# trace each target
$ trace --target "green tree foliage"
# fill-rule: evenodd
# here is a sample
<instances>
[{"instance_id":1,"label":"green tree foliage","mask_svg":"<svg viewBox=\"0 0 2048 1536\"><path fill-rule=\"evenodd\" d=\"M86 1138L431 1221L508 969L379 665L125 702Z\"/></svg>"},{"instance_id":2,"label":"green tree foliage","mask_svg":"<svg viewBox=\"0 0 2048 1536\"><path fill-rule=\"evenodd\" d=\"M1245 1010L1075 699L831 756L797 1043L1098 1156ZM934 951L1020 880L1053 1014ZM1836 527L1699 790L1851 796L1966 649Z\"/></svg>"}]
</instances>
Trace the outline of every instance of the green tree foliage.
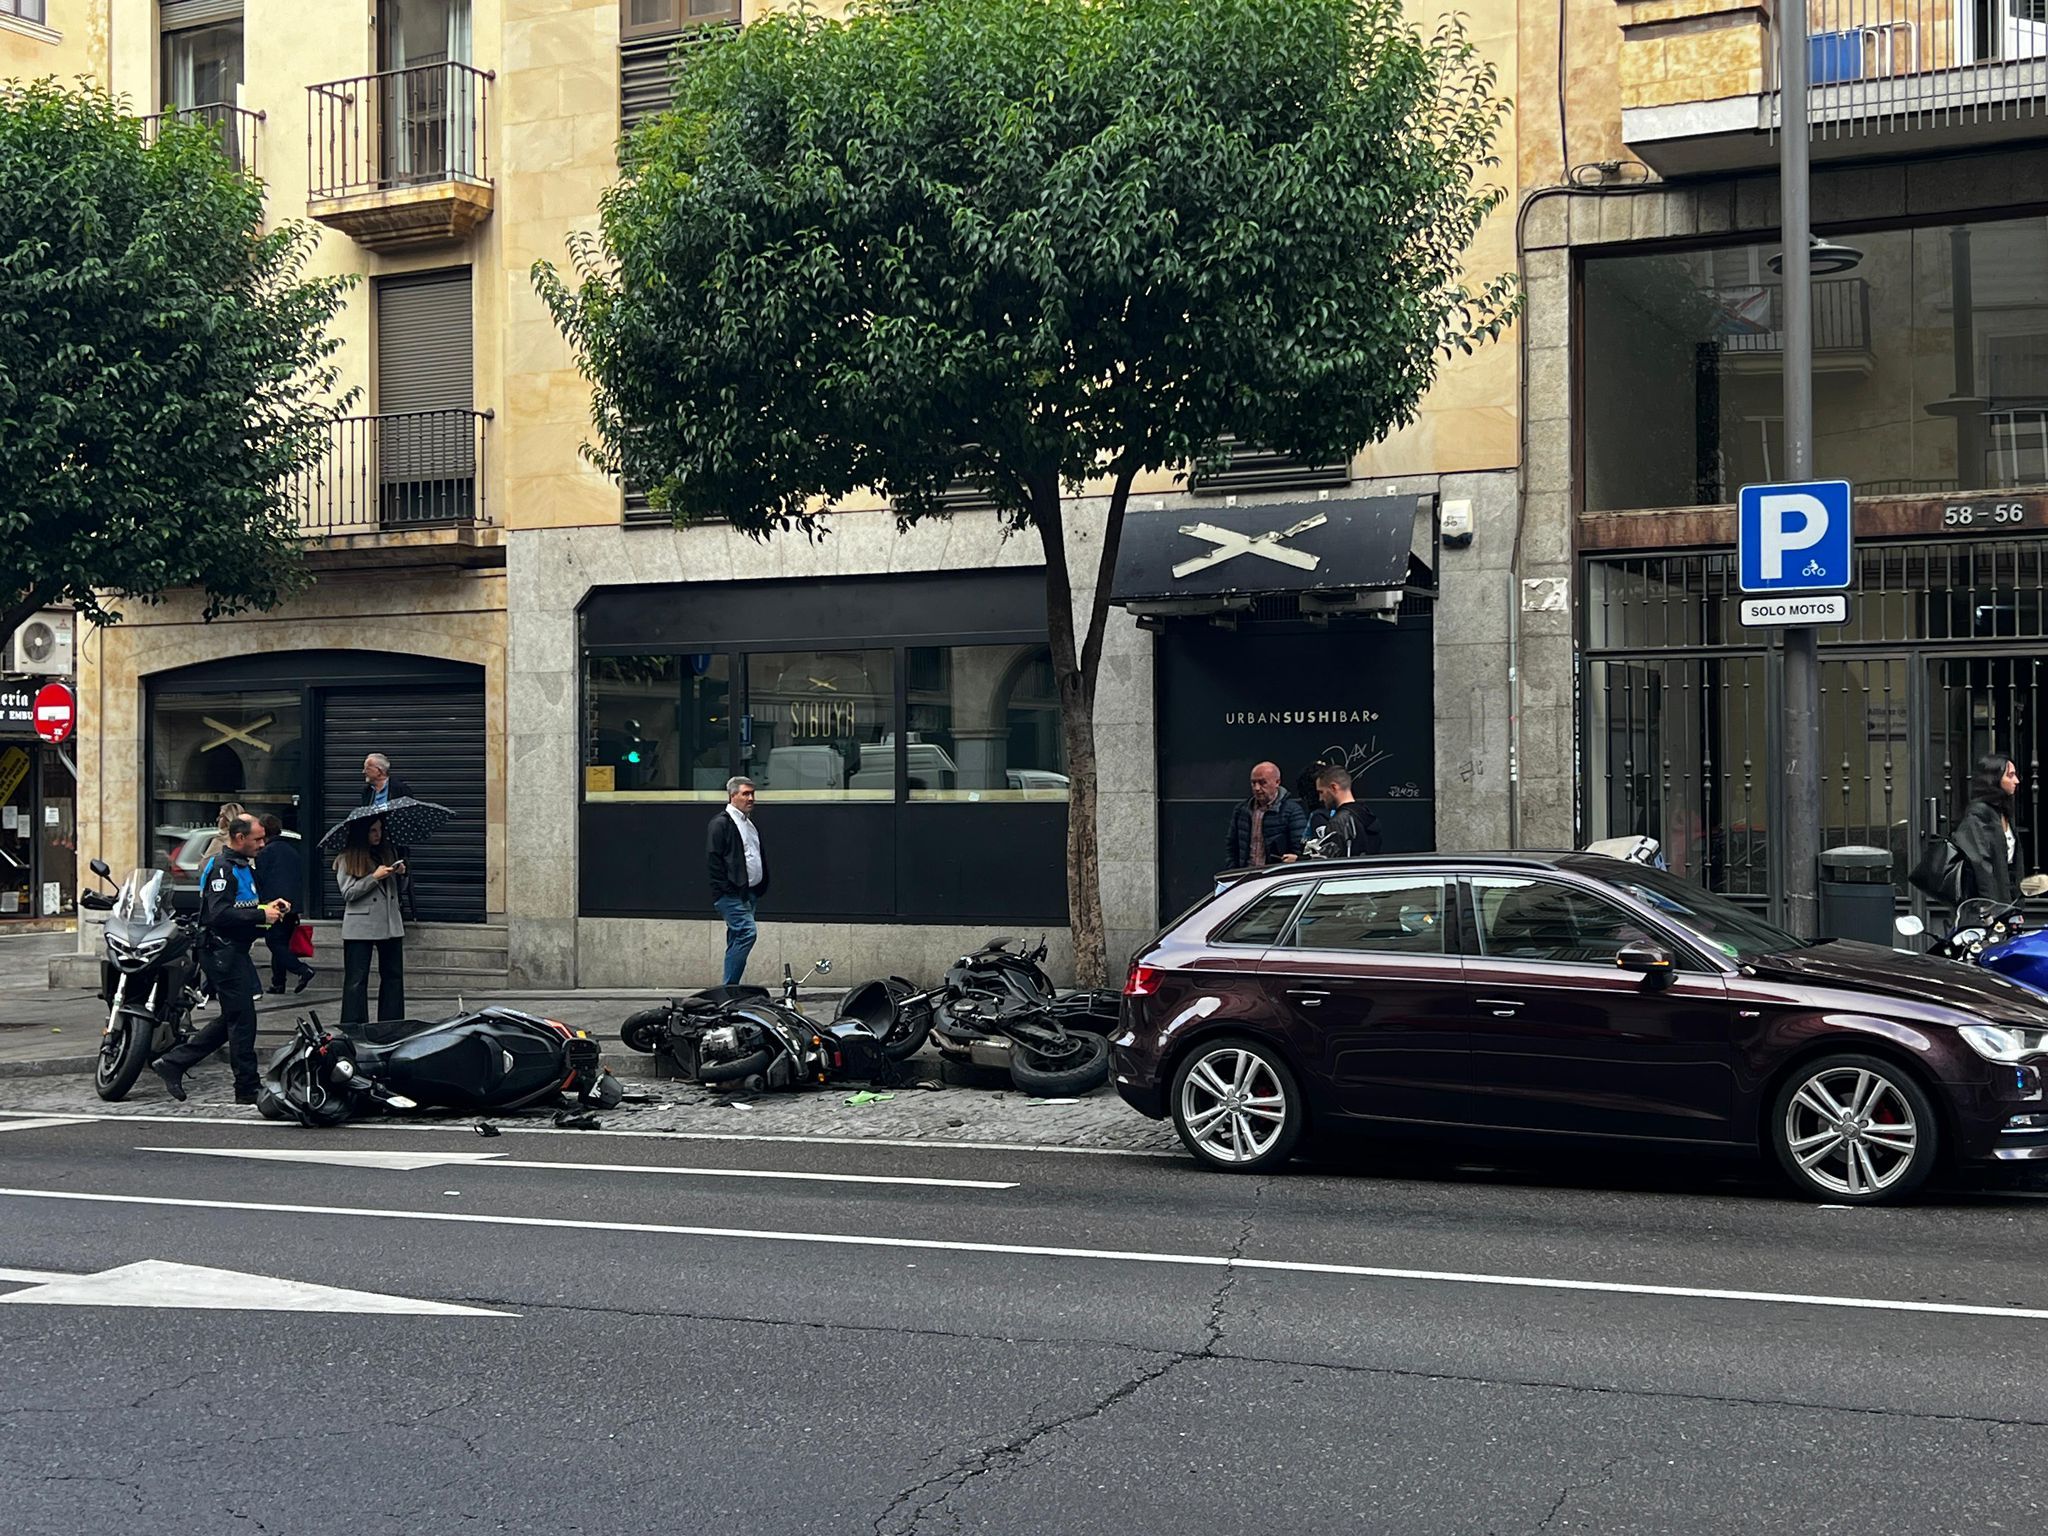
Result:
<instances>
[{"instance_id":1,"label":"green tree foliage","mask_svg":"<svg viewBox=\"0 0 2048 1536\"><path fill-rule=\"evenodd\" d=\"M153 601L171 588L202 588L208 617L277 604L301 579L291 481L324 451L333 402L335 342L324 331L342 303L346 281L304 276L315 235L305 224L263 229L262 186L230 165L211 126L167 122L151 145L123 102L99 92L46 82L0 84L0 630L53 603L67 601L99 623L118 621L121 598Z\"/></svg>"},{"instance_id":2,"label":"green tree foliage","mask_svg":"<svg viewBox=\"0 0 2048 1536\"><path fill-rule=\"evenodd\" d=\"M596 458L684 520L716 514L755 534L820 530L825 506L866 486L882 492L905 524L936 513L945 488L964 478L988 487L1009 525L1042 541L1071 786L1069 897L1082 973L1098 977L1104 965L1096 866L1093 709L1109 582L1130 487L1139 474L1214 461L1230 437L1318 459L1342 458L1412 418L1441 358L1497 336L1514 310L1511 278L1464 285L1463 253L1504 193L1480 184L1503 113L1492 73L1454 23L1419 33L1393 0L874 0L843 21L790 13L678 50L675 107L634 134L596 239L574 244L575 281L540 263L534 279L595 387ZM1108 486L1107 524L1062 520L1060 494L1094 481Z\"/></svg>"}]
</instances>

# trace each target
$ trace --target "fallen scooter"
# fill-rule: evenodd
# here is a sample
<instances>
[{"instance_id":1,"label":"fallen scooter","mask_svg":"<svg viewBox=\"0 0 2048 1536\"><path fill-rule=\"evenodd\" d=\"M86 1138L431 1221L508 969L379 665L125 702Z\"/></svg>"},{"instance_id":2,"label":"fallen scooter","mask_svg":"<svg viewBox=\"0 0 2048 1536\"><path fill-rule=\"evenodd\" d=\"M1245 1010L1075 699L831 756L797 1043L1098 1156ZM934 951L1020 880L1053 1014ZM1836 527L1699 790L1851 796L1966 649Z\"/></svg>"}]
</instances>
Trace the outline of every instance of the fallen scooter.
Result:
<instances>
[{"instance_id":1,"label":"fallen scooter","mask_svg":"<svg viewBox=\"0 0 2048 1536\"><path fill-rule=\"evenodd\" d=\"M1068 1097L1090 1092L1108 1079L1109 1045L1106 1035L1066 1025L1041 1003L987 992L953 992L933 1024L931 1038L943 1057L958 1064L1005 1069L1018 1090L1035 1097Z\"/></svg>"},{"instance_id":2,"label":"fallen scooter","mask_svg":"<svg viewBox=\"0 0 2048 1536\"><path fill-rule=\"evenodd\" d=\"M1107 989L1058 991L1042 967L1049 948L1042 937L1035 949L1026 952L1015 938L994 936L972 954L956 960L946 973L946 984L958 996L995 996L1032 1004L1067 1028L1106 1035L1114 1031L1120 1015L1121 993ZM938 1023L948 1022L953 1004L945 1002L938 1007Z\"/></svg>"},{"instance_id":3,"label":"fallen scooter","mask_svg":"<svg viewBox=\"0 0 2048 1536\"><path fill-rule=\"evenodd\" d=\"M436 1108L468 1113L508 1113L573 1101L587 1108L612 1108L624 1099L623 1085L602 1064L597 1041L563 1023L492 1005L438 1022L380 1026L392 1039L375 1041L324 1028L315 1014L300 1021L291 1041L274 1054L261 1080L257 1106L263 1117L317 1127L339 1125L358 1113Z\"/></svg>"},{"instance_id":4,"label":"fallen scooter","mask_svg":"<svg viewBox=\"0 0 2048 1536\"><path fill-rule=\"evenodd\" d=\"M621 1027L622 1044L638 1052L666 1056L686 1080L753 1093L821 1086L837 1080L862 1080L885 1085L905 1080L908 1072L898 1064L921 1048L930 1025L932 1002L942 993L895 992L888 982L869 983L848 993L848 1001L864 1006L872 1017L851 1016L846 1009L829 1024L817 1024L798 1005L799 988L816 976L829 974L832 962L822 959L801 979L786 965L779 1000L760 987L719 987L632 1014Z\"/></svg>"}]
</instances>

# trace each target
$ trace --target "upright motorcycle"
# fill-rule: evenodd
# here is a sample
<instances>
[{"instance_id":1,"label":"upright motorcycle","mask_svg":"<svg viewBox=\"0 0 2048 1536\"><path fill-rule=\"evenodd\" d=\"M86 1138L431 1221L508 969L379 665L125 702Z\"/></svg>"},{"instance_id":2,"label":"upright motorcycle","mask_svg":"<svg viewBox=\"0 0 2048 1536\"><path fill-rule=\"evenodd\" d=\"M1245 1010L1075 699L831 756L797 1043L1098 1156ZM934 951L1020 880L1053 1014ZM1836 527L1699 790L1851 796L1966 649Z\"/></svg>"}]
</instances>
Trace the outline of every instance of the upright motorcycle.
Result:
<instances>
[{"instance_id":1,"label":"upright motorcycle","mask_svg":"<svg viewBox=\"0 0 2048 1536\"><path fill-rule=\"evenodd\" d=\"M1960 903L1948 933L1930 942L1928 953L1983 967L2042 994L2048 995L2048 930L2030 930L2024 922L2022 906L1978 898ZM1902 935L1913 937L1924 931L1916 918L1901 918L1897 926Z\"/></svg>"},{"instance_id":2,"label":"upright motorcycle","mask_svg":"<svg viewBox=\"0 0 2048 1536\"><path fill-rule=\"evenodd\" d=\"M79 893L80 906L108 913L103 939L101 995L109 1009L95 1064L95 1090L101 1099L116 1103L125 1097L147 1064L192 1034L191 1014L200 1001L199 929L174 909L161 870L139 869L132 872L113 895L89 890ZM111 868L101 859L92 859L87 867L103 881L111 883Z\"/></svg>"},{"instance_id":3,"label":"upright motorcycle","mask_svg":"<svg viewBox=\"0 0 2048 1536\"><path fill-rule=\"evenodd\" d=\"M586 1107L611 1108L623 1100L623 1086L603 1065L596 1040L563 1024L500 1006L464 1011L437 1023L415 1024L383 1042L325 1029L315 1014L299 1022L292 1040L273 1055L261 1082L257 1109L266 1118L317 1126L338 1125L357 1113L438 1108L467 1113L508 1113L573 1101Z\"/></svg>"}]
</instances>

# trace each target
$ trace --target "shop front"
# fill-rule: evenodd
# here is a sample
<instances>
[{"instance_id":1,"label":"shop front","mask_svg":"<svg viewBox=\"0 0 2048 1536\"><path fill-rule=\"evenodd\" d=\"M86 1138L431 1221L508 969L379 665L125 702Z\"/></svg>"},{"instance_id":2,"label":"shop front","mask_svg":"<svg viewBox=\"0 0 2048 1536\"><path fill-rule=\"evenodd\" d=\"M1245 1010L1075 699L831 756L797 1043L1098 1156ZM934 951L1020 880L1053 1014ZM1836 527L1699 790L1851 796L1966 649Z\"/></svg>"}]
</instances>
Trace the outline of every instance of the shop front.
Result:
<instances>
[{"instance_id":1,"label":"shop front","mask_svg":"<svg viewBox=\"0 0 2048 1536\"><path fill-rule=\"evenodd\" d=\"M448 805L456 814L446 833L412 861L418 917L425 922L480 922L485 913L486 780L484 687L481 667L400 654L338 650L312 650L215 660L149 678L146 720L147 797L143 861L168 873L173 892L182 904L196 904L201 866L222 806L236 803L253 815L276 814L289 836L308 847L360 802L363 760L372 751L385 754L416 797ZM310 856L300 907L321 917L339 916L338 895L322 858Z\"/></svg>"},{"instance_id":2,"label":"shop front","mask_svg":"<svg viewBox=\"0 0 2048 1536\"><path fill-rule=\"evenodd\" d=\"M1403 495L1205 509L1199 521L1179 510L1130 515L1112 597L1156 632L1155 687L1160 911L1178 913L1210 889L1226 862L1227 831L1255 763L1275 762L1289 790L1316 809L1315 772L1321 764L1342 764L1381 828L1384 852L1423 851L1435 848L1435 761L1432 602L1436 545L1434 498Z\"/></svg>"},{"instance_id":3,"label":"shop front","mask_svg":"<svg viewBox=\"0 0 2048 1536\"><path fill-rule=\"evenodd\" d=\"M70 739L54 745L38 737L36 727L36 697L55 680L43 675L0 675L0 924L65 919L75 916L77 887L76 775Z\"/></svg>"},{"instance_id":4,"label":"shop front","mask_svg":"<svg viewBox=\"0 0 2048 1536\"><path fill-rule=\"evenodd\" d=\"M726 801L726 780L743 773L759 785L758 817L770 857L771 894L763 916L781 922L1064 926L1067 780L1045 623L1043 575L1035 569L613 588L591 591L580 609L581 703L580 915L587 918L704 918L704 826Z\"/></svg>"}]
</instances>

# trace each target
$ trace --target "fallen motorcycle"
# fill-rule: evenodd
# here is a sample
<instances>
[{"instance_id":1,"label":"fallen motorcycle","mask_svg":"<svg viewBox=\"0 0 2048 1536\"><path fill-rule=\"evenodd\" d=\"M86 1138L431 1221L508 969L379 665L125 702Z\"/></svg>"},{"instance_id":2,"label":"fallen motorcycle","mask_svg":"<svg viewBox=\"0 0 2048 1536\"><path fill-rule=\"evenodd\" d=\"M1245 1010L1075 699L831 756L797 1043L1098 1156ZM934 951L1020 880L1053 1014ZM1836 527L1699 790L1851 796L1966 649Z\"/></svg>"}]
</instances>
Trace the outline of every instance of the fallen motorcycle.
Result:
<instances>
[{"instance_id":1,"label":"fallen motorcycle","mask_svg":"<svg viewBox=\"0 0 2048 1536\"><path fill-rule=\"evenodd\" d=\"M115 1103L126 1096L147 1064L191 1036L191 1014L200 1001L197 926L177 914L166 891L163 870L136 869L113 895L83 889L78 896L79 906L108 914L103 935L101 998L109 1008L95 1063L94 1086L99 1098ZM111 882L111 870L103 860L93 858L88 867L103 880Z\"/></svg>"},{"instance_id":2,"label":"fallen motorcycle","mask_svg":"<svg viewBox=\"0 0 2048 1536\"><path fill-rule=\"evenodd\" d=\"M1120 1015L1121 993L1104 989L1059 992L1042 966L1049 949L1043 937L1034 949L1025 951L1014 937L994 936L973 953L956 960L946 973L946 984L958 996L995 996L1033 1005L1070 1030L1107 1034L1113 1031ZM940 1003L936 1022L944 1023L951 1017L952 1002Z\"/></svg>"},{"instance_id":3,"label":"fallen motorcycle","mask_svg":"<svg viewBox=\"0 0 2048 1536\"><path fill-rule=\"evenodd\" d=\"M986 992L952 993L932 1025L931 1038L943 1057L956 1063L1007 1070L1013 1085L1033 1097L1070 1097L1089 1092L1107 1080L1110 1065L1108 1037L1087 1029L1070 1027L1050 1012L1044 1003Z\"/></svg>"},{"instance_id":4,"label":"fallen motorcycle","mask_svg":"<svg viewBox=\"0 0 2048 1536\"><path fill-rule=\"evenodd\" d=\"M584 1107L611 1108L623 1100L623 1087L602 1063L596 1040L561 1023L498 1006L486 1006L437 1022L379 1026L377 1032L391 1038L377 1041L323 1028L316 1014L300 1020L292 1040L274 1054L261 1080L257 1109L266 1118L316 1126L338 1125L358 1113L436 1108L468 1113L509 1113L573 1100Z\"/></svg>"},{"instance_id":5,"label":"fallen motorcycle","mask_svg":"<svg viewBox=\"0 0 2048 1536\"><path fill-rule=\"evenodd\" d=\"M685 1079L709 1086L729 1086L751 1093L820 1086L841 1079L890 1084L905 1074L898 1064L923 1045L937 991L929 993L897 992L889 981L864 984L848 994L848 1001L868 1011L865 1018L844 1007L832 1022L820 1025L799 1006L799 988L814 977L830 973L831 961L821 960L801 979L786 965L779 1000L760 987L720 987L677 999L630 1016L621 1027L622 1044L638 1052L665 1056Z\"/></svg>"}]
</instances>

